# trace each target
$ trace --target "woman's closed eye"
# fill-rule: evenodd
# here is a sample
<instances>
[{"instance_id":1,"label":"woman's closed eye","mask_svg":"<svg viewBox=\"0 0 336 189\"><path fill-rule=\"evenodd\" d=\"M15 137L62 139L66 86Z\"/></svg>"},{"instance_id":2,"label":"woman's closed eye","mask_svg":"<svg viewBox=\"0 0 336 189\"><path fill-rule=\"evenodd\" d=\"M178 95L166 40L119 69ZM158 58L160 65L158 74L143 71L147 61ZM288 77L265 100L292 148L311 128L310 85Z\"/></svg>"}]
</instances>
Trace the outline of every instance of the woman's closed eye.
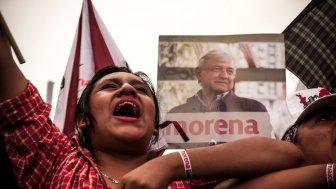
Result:
<instances>
[{"instance_id":1,"label":"woman's closed eye","mask_svg":"<svg viewBox=\"0 0 336 189\"><path fill-rule=\"evenodd\" d=\"M102 90L109 89L117 89L119 86L116 84L110 83L106 83L108 84L104 84L101 88Z\"/></svg>"},{"instance_id":2,"label":"woman's closed eye","mask_svg":"<svg viewBox=\"0 0 336 189\"><path fill-rule=\"evenodd\" d=\"M134 88L135 88L137 92L147 95L149 94L149 92L147 88L143 86L134 86Z\"/></svg>"}]
</instances>

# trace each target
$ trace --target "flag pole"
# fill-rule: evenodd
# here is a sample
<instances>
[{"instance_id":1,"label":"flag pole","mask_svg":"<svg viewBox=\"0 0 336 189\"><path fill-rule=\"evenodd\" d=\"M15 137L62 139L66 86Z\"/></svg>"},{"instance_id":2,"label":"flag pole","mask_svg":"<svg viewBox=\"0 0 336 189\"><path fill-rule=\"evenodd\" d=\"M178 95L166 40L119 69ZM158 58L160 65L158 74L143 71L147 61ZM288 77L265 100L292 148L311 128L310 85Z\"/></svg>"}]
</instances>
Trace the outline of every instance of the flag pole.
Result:
<instances>
[{"instance_id":1,"label":"flag pole","mask_svg":"<svg viewBox=\"0 0 336 189\"><path fill-rule=\"evenodd\" d=\"M20 63L21 64L25 63L25 60L19 48L18 47L17 43L16 43L14 38L10 31L8 26L3 16L2 15L1 11L0 14L0 29L1 27L4 31L4 33L7 37L9 41L9 42L13 49Z\"/></svg>"}]
</instances>

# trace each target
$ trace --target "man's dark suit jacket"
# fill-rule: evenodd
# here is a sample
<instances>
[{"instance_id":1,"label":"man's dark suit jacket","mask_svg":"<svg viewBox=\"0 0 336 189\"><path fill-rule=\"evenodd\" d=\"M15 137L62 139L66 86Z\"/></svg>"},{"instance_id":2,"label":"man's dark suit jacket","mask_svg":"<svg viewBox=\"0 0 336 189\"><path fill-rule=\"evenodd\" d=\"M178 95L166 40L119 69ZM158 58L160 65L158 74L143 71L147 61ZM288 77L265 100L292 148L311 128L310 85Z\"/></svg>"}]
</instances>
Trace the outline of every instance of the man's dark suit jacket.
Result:
<instances>
[{"instance_id":1,"label":"man's dark suit jacket","mask_svg":"<svg viewBox=\"0 0 336 189\"><path fill-rule=\"evenodd\" d=\"M233 91L230 91L229 93L217 101L217 106L210 110L203 105L200 101L196 95L193 96L187 99L186 103L180 105L173 108L168 112L171 113L186 113L207 112L267 112L267 110L263 104L256 100L242 97L235 95Z\"/></svg>"}]
</instances>

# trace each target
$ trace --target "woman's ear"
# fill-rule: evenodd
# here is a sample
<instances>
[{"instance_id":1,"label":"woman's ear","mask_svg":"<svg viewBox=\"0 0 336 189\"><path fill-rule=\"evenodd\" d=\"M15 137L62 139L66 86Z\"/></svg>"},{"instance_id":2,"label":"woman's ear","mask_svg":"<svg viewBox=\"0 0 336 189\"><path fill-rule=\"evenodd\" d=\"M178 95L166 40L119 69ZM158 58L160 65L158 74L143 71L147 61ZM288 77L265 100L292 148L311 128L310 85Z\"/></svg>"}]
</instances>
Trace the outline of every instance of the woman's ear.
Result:
<instances>
[{"instance_id":1,"label":"woman's ear","mask_svg":"<svg viewBox=\"0 0 336 189\"><path fill-rule=\"evenodd\" d=\"M77 119L76 124L78 128L82 129L86 127L87 126L87 122L86 117L82 114L80 114Z\"/></svg>"},{"instance_id":2,"label":"woman's ear","mask_svg":"<svg viewBox=\"0 0 336 189\"><path fill-rule=\"evenodd\" d=\"M158 129L154 129L153 132L153 136L158 137L159 133Z\"/></svg>"}]
</instances>

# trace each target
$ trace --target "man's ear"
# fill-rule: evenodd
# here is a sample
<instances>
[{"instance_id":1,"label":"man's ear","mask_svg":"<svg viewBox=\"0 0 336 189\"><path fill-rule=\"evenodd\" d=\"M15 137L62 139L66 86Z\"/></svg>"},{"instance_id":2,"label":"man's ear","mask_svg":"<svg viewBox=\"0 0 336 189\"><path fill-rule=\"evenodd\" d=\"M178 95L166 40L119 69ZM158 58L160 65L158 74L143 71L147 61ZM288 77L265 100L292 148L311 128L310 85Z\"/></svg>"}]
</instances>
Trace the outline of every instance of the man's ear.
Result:
<instances>
[{"instance_id":1,"label":"man's ear","mask_svg":"<svg viewBox=\"0 0 336 189\"><path fill-rule=\"evenodd\" d=\"M82 114L80 114L77 119L76 124L78 128L82 129L86 127L87 126L87 122L86 117Z\"/></svg>"},{"instance_id":2,"label":"man's ear","mask_svg":"<svg viewBox=\"0 0 336 189\"><path fill-rule=\"evenodd\" d=\"M196 67L194 71L195 76L198 82L202 81L201 80L200 77L201 79L201 68L200 67Z\"/></svg>"}]
</instances>

